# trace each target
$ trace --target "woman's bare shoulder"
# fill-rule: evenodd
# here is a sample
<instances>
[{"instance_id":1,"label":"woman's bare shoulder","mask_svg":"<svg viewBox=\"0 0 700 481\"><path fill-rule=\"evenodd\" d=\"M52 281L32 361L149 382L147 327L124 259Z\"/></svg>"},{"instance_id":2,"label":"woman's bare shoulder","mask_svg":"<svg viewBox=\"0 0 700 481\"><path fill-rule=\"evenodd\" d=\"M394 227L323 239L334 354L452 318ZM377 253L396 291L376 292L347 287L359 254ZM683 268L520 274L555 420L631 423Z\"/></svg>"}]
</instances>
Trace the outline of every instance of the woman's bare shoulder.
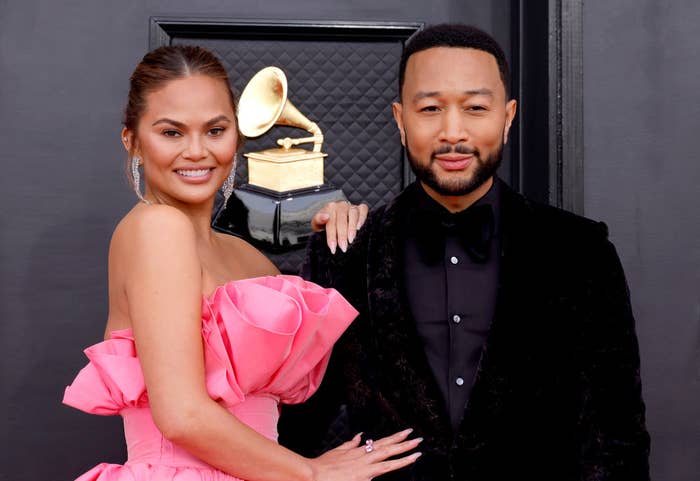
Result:
<instances>
[{"instance_id":1,"label":"woman's bare shoulder","mask_svg":"<svg viewBox=\"0 0 700 481\"><path fill-rule=\"evenodd\" d=\"M162 240L166 239L176 243L182 237L185 241L194 237L194 228L187 216L175 207L164 205L147 205L139 204L123 217L117 226L113 234L112 241L123 241L132 242Z\"/></svg>"},{"instance_id":2,"label":"woman's bare shoulder","mask_svg":"<svg viewBox=\"0 0 700 481\"><path fill-rule=\"evenodd\" d=\"M188 217L176 208L165 205L147 205L139 204L132 209L118 224L112 236L110 247L110 263L116 258L126 256L133 261L140 255L152 255L153 253L178 252L182 255L188 254L196 254L196 247L194 227Z\"/></svg>"}]
</instances>

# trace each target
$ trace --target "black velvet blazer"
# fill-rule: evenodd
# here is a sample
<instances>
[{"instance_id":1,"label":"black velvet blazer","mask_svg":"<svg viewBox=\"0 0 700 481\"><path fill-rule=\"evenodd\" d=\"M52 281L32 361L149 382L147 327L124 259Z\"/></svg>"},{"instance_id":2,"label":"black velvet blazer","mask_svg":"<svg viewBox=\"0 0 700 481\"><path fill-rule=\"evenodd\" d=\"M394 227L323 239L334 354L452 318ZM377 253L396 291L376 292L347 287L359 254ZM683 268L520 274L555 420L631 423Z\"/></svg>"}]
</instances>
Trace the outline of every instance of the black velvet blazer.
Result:
<instances>
[{"instance_id":1,"label":"black velvet blazer","mask_svg":"<svg viewBox=\"0 0 700 481\"><path fill-rule=\"evenodd\" d=\"M347 253L329 254L324 236L315 236L310 242L304 276L322 285L337 288L361 313L336 346L324 384L306 406L283 409L280 427L281 442L308 454L320 442L334 417L336 431L348 436L360 431L375 439L411 426L424 440L419 448L424 454L414 466L379 479L414 480L648 480L649 437L646 430L640 380L638 347L626 282L616 251L608 240L606 226L549 206L531 203L503 184L501 201L502 263L496 310L464 417L457 432L452 431L444 403L427 361L404 296L398 219L404 204L401 195L372 214Z\"/></svg>"}]
</instances>

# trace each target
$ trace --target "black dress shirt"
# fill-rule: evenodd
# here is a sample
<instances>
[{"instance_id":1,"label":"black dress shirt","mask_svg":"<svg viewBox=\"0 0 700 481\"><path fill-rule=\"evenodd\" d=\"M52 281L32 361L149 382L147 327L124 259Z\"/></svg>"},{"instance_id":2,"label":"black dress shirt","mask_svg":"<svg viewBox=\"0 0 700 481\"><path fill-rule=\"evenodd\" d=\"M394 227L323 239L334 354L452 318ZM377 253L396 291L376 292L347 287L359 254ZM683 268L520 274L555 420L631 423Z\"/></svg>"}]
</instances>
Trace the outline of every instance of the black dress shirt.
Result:
<instances>
[{"instance_id":1,"label":"black dress shirt","mask_svg":"<svg viewBox=\"0 0 700 481\"><path fill-rule=\"evenodd\" d=\"M455 431L461 422L479 364L482 350L495 310L500 265L499 206L498 182L494 181L493 186L481 199L464 211L452 214L429 196L418 182L410 186L410 203L409 214L405 220L404 265L405 293L430 366L445 400L452 426ZM470 220L467 211L474 209L488 210L490 205L493 216L490 232L484 240L488 255L484 258L476 257L465 244L461 231ZM427 235L431 243L423 242Z\"/></svg>"}]
</instances>

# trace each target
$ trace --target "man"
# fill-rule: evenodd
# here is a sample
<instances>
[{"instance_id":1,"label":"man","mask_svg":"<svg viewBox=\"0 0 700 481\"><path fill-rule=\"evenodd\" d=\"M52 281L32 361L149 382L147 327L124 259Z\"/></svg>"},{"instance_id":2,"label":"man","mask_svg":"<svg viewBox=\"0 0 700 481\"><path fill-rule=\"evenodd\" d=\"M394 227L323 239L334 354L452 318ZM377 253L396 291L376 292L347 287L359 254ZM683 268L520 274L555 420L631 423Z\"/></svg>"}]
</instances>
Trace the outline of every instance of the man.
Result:
<instances>
[{"instance_id":1,"label":"man","mask_svg":"<svg viewBox=\"0 0 700 481\"><path fill-rule=\"evenodd\" d=\"M282 439L299 447L321 437L330 416L339 413L349 432L362 432L371 439L411 426L424 440L420 446L423 456L414 466L385 479L418 480L648 480L649 438L645 428L637 343L625 277L604 225L521 197L495 176L516 110L516 101L508 98L509 73L504 54L493 38L473 27L440 24L420 32L408 42L402 57L399 79L400 101L392 106L399 133L417 180L386 206L373 211L348 248L345 242L346 210L331 207L317 217L317 223L336 222L329 231L332 245L337 230L340 250L331 254L318 234L312 239L303 273L314 282L339 289L362 314L338 344L319 396L307 407L283 413Z\"/></svg>"}]
</instances>

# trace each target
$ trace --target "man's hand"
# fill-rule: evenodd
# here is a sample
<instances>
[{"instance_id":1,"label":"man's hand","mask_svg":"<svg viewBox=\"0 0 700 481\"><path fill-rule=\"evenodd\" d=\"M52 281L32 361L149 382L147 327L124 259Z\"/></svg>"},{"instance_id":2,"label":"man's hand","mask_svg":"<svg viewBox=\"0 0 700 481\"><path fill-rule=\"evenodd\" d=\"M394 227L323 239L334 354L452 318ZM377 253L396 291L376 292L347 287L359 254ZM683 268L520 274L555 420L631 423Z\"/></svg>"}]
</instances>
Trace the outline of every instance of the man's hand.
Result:
<instances>
[{"instance_id":1,"label":"man's hand","mask_svg":"<svg viewBox=\"0 0 700 481\"><path fill-rule=\"evenodd\" d=\"M352 243L355 238L357 232L365 222L368 214L368 206L365 204L355 205L344 201L338 202L331 202L327 204L314 215L311 221L311 226L313 231L318 232L325 229L326 234L327 244L332 253L335 254L337 246L345 253L349 243Z\"/></svg>"}]
</instances>

